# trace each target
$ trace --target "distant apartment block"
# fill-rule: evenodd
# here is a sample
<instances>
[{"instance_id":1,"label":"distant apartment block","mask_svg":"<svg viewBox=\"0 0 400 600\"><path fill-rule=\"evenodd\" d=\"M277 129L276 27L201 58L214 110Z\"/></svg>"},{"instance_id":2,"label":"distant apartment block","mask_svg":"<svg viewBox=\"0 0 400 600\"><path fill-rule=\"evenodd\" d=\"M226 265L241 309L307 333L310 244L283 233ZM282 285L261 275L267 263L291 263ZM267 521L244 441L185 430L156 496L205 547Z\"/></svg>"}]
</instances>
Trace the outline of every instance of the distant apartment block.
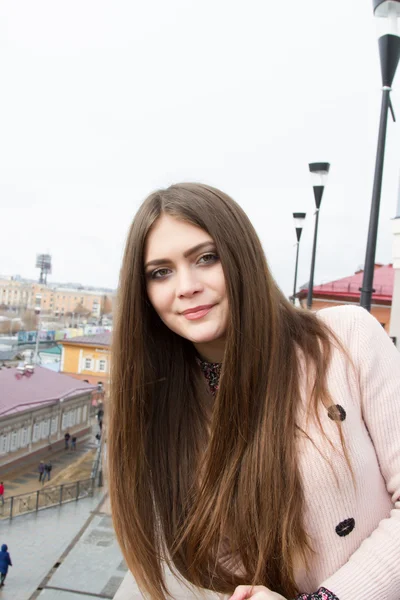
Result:
<instances>
[{"instance_id":1,"label":"distant apartment block","mask_svg":"<svg viewBox=\"0 0 400 600\"><path fill-rule=\"evenodd\" d=\"M41 313L59 317L81 311L86 311L88 315L97 318L112 312L114 293L101 290L92 290L81 288L58 287L20 280L8 279L0 279L0 306L13 309L26 310L40 309Z\"/></svg>"}]
</instances>

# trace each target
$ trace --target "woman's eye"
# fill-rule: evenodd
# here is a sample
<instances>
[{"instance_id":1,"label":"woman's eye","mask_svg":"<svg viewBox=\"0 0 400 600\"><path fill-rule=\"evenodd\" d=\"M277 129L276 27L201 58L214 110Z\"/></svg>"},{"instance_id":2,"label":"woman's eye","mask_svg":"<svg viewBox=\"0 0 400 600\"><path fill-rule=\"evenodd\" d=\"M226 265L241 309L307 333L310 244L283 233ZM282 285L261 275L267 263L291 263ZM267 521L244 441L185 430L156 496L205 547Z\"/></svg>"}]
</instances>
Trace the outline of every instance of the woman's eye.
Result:
<instances>
[{"instance_id":1,"label":"woman's eye","mask_svg":"<svg viewBox=\"0 0 400 600\"><path fill-rule=\"evenodd\" d=\"M209 263L217 261L219 257L214 253L207 253L200 257L200 258L198 262L205 264L203 263Z\"/></svg>"},{"instance_id":2,"label":"woman's eye","mask_svg":"<svg viewBox=\"0 0 400 600\"><path fill-rule=\"evenodd\" d=\"M169 269L165 268L159 268L161 269L157 269L150 274L152 279L156 279L163 278L169 274Z\"/></svg>"}]
</instances>

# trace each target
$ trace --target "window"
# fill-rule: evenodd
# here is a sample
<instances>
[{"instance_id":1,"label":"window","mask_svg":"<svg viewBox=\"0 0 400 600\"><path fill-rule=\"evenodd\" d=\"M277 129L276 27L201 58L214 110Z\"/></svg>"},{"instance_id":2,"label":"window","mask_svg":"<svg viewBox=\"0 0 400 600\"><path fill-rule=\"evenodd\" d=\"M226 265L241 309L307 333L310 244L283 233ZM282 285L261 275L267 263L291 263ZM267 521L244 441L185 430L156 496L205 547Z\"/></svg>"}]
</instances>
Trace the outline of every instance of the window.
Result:
<instances>
[{"instance_id":1,"label":"window","mask_svg":"<svg viewBox=\"0 0 400 600\"><path fill-rule=\"evenodd\" d=\"M41 438L45 438L48 437L50 429L50 419L48 418L42 422L42 427Z\"/></svg>"},{"instance_id":2,"label":"window","mask_svg":"<svg viewBox=\"0 0 400 600\"><path fill-rule=\"evenodd\" d=\"M70 427L72 427L75 425L76 419L76 411L75 409L70 411L68 417L69 415L68 422Z\"/></svg>"},{"instance_id":3,"label":"window","mask_svg":"<svg viewBox=\"0 0 400 600\"><path fill-rule=\"evenodd\" d=\"M84 368L86 370L91 370L92 368L92 359L88 358L85 359Z\"/></svg>"},{"instance_id":4,"label":"window","mask_svg":"<svg viewBox=\"0 0 400 600\"><path fill-rule=\"evenodd\" d=\"M22 430L21 441L21 445L22 447L26 447L29 443L29 431L27 427L24 427Z\"/></svg>"},{"instance_id":5,"label":"window","mask_svg":"<svg viewBox=\"0 0 400 600\"><path fill-rule=\"evenodd\" d=\"M18 436L17 435L17 431L13 431L11 435L11 451L13 451L17 450L18 444L18 439L17 441Z\"/></svg>"},{"instance_id":6,"label":"window","mask_svg":"<svg viewBox=\"0 0 400 600\"><path fill-rule=\"evenodd\" d=\"M53 435L57 432L58 422L58 416L54 416L56 417L52 417L51 422L51 435Z\"/></svg>"},{"instance_id":7,"label":"window","mask_svg":"<svg viewBox=\"0 0 400 600\"><path fill-rule=\"evenodd\" d=\"M87 418L87 405L84 405L83 408L82 422L85 423Z\"/></svg>"},{"instance_id":8,"label":"window","mask_svg":"<svg viewBox=\"0 0 400 600\"><path fill-rule=\"evenodd\" d=\"M81 423L82 409L81 407L78 407L76 417L76 424L80 424Z\"/></svg>"},{"instance_id":9,"label":"window","mask_svg":"<svg viewBox=\"0 0 400 600\"><path fill-rule=\"evenodd\" d=\"M7 434L3 434L0 439L0 454L5 454L7 451L7 440L8 436Z\"/></svg>"},{"instance_id":10,"label":"window","mask_svg":"<svg viewBox=\"0 0 400 600\"><path fill-rule=\"evenodd\" d=\"M40 430L40 426L39 423L35 423L34 426L33 431L33 435L32 440L34 443L38 441L39 437Z\"/></svg>"},{"instance_id":11,"label":"window","mask_svg":"<svg viewBox=\"0 0 400 600\"><path fill-rule=\"evenodd\" d=\"M62 418L62 430L65 430L67 428L68 424L68 414L65 412L64 411Z\"/></svg>"},{"instance_id":12,"label":"window","mask_svg":"<svg viewBox=\"0 0 400 600\"><path fill-rule=\"evenodd\" d=\"M106 370L106 360L103 359L99 361L99 371L101 372L105 372Z\"/></svg>"}]
</instances>

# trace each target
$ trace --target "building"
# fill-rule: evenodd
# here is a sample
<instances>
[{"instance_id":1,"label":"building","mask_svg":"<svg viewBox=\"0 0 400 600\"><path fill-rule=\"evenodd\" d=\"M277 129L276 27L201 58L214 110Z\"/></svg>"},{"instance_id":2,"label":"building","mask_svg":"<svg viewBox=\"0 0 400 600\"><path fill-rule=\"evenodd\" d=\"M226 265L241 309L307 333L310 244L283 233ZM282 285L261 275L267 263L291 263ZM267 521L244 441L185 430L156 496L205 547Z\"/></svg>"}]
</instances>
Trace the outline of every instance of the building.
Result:
<instances>
[{"instance_id":1,"label":"building","mask_svg":"<svg viewBox=\"0 0 400 600\"><path fill-rule=\"evenodd\" d=\"M107 393L109 385L110 355L111 332L101 333L101 334L77 337L59 342L62 346L61 365L61 372L76 378L102 387Z\"/></svg>"},{"instance_id":2,"label":"building","mask_svg":"<svg viewBox=\"0 0 400 600\"><path fill-rule=\"evenodd\" d=\"M32 303L32 285L31 283L18 280L0 278L0 306L9 307L19 307L26 310Z\"/></svg>"},{"instance_id":3,"label":"building","mask_svg":"<svg viewBox=\"0 0 400 600\"><path fill-rule=\"evenodd\" d=\"M39 360L40 365L51 370L55 372L59 372L61 364L61 357L62 349L58 344L54 346L49 348L41 349L38 354Z\"/></svg>"},{"instance_id":4,"label":"building","mask_svg":"<svg viewBox=\"0 0 400 600\"><path fill-rule=\"evenodd\" d=\"M81 287L76 288L42 284L16 279L4 279L0 280L0 305L4 308L22 311L39 309L42 315L51 315L57 317L62 317L68 315L86 315L98 320L104 315L112 312L114 293L110 291L88 289Z\"/></svg>"},{"instance_id":5,"label":"building","mask_svg":"<svg viewBox=\"0 0 400 600\"><path fill-rule=\"evenodd\" d=\"M0 466L13 466L36 456L40 458L51 448L63 447L65 432L81 437L91 432L90 419L93 394L97 393L96 387L92 385L38 366L23 365L16 368L2 367L0 373Z\"/></svg>"},{"instance_id":6,"label":"building","mask_svg":"<svg viewBox=\"0 0 400 600\"><path fill-rule=\"evenodd\" d=\"M400 350L400 183L399 185L399 191L396 217L392 221L393 242L392 251L394 275L393 297L392 301L390 327L390 335L399 350Z\"/></svg>"},{"instance_id":7,"label":"building","mask_svg":"<svg viewBox=\"0 0 400 600\"><path fill-rule=\"evenodd\" d=\"M313 311L332 306L347 304L354 304L358 305L360 302L360 289L362 285L363 275L363 270L359 270L353 275L314 287L313 290L313 301L312 305ZM371 314L375 316L389 334L390 328L390 321L392 300L394 281L394 270L392 264L386 265L376 264L375 267L373 288L375 290L372 296ZM306 285L296 295L303 307L306 307L308 289Z\"/></svg>"}]
</instances>

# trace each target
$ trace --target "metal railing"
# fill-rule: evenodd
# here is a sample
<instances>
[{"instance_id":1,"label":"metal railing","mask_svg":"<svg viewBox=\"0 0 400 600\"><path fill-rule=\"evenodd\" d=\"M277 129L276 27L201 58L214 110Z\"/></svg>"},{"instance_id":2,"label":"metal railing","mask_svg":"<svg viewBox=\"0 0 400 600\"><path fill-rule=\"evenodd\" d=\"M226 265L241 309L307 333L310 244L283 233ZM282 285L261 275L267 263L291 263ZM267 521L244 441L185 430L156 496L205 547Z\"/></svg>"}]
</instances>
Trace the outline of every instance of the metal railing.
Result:
<instances>
[{"instance_id":1,"label":"metal railing","mask_svg":"<svg viewBox=\"0 0 400 600\"><path fill-rule=\"evenodd\" d=\"M66 483L56 486L40 489L32 492L4 498L4 504L0 503L0 519L12 519L13 517L41 510L92 496L94 491L95 479L91 478L74 482Z\"/></svg>"}]
</instances>

